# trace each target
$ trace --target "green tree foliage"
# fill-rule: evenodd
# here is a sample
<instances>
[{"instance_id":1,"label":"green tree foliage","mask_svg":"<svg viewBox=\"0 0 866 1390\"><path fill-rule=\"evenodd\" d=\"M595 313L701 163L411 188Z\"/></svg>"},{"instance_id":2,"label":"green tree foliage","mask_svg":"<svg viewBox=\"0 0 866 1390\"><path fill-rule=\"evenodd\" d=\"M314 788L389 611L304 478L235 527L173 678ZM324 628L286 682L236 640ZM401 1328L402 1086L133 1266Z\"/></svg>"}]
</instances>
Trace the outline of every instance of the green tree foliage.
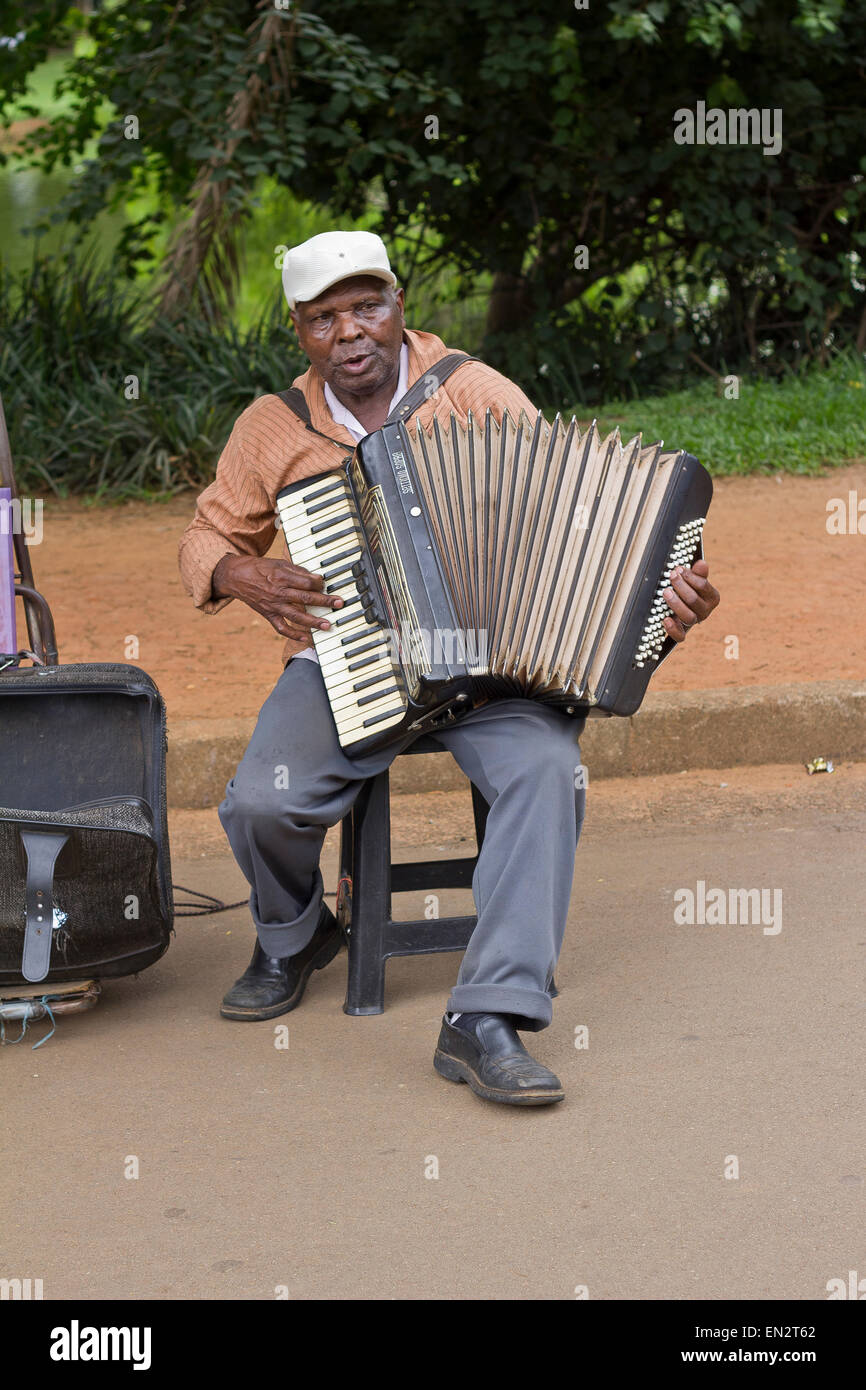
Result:
<instances>
[{"instance_id":1,"label":"green tree foliage","mask_svg":"<svg viewBox=\"0 0 866 1390\"><path fill-rule=\"evenodd\" d=\"M441 146L458 154L467 171L460 183L441 176L431 186L424 209L445 253L468 269L494 271L487 346L506 368L528 380L546 364L562 395L571 384L585 400L665 382L698 360L715 368L773 366L825 355L830 342L866 345L866 205L862 39L866 2L653 0L648 4L622 0L570 12L560 4L506 4L499 0L464 0L438 8L434 66L461 94L462 106L440 121ZM409 68L425 71L432 65L428 7L386 0L329 0L329 17L336 27L351 23L375 51L385 45ZM673 140L675 111L707 106L782 112L782 149L774 156L753 145L680 145ZM387 187L386 227L399 227L417 210L413 190L398 179ZM373 111L369 133L379 130L379 113Z\"/></svg>"},{"instance_id":2,"label":"green tree foliage","mask_svg":"<svg viewBox=\"0 0 866 1390\"><path fill-rule=\"evenodd\" d=\"M99 210L145 190L158 194L161 211L144 213L127 227L117 255L128 268L147 256L155 225L182 206L190 216L168 251L163 309L172 309L204 290L200 303L216 304L232 294L238 270L237 244L261 175L271 176L312 201L361 213L371 181L399 173L405 186L422 190L447 164L417 128L417 103L452 108L460 99L442 84L406 73L392 53L374 53L352 33L336 33L317 12L255 0L187 0L186 4L140 0L134 5L109 5L88 18L62 0L43 5L12 4L6 32L21 28L25 39L0 51L0 114L16 99L19 112L39 114L20 102L28 74L50 49L87 25L88 51L79 55L58 84L72 105L28 138L27 145L45 169L79 163L89 141L97 145L53 217L85 230ZM363 115L373 107L389 116L374 135L362 129Z\"/></svg>"},{"instance_id":3,"label":"green tree foliage","mask_svg":"<svg viewBox=\"0 0 866 1390\"><path fill-rule=\"evenodd\" d=\"M423 266L452 265L467 283L484 272L493 278L484 351L541 398L593 400L667 385L688 370L780 369L848 344L866 348L863 44L866 0L615 0L582 8L553 0L532 7L509 0L441 0L435 8L405 0L311 0L279 11L273 3L138 0L134 6L108 7L89 23L95 50L76 62L67 81L74 105L37 138L47 162L77 160L87 138L100 140L61 213L85 225L96 209L150 179L168 206L187 205L191 216L168 256L168 308L193 287L230 287L256 179L266 172L340 215L356 215L372 198L384 236L410 232ZM678 144L674 138L676 111L712 108L782 112L781 150L767 155L760 144ZM4 56L6 93L20 93L27 67L76 19L69 5L15 3L27 41ZM144 222L129 228L124 254L140 256L150 227ZM139 117L140 141L123 139L123 114ZM118 116L102 128L106 98Z\"/></svg>"}]
</instances>

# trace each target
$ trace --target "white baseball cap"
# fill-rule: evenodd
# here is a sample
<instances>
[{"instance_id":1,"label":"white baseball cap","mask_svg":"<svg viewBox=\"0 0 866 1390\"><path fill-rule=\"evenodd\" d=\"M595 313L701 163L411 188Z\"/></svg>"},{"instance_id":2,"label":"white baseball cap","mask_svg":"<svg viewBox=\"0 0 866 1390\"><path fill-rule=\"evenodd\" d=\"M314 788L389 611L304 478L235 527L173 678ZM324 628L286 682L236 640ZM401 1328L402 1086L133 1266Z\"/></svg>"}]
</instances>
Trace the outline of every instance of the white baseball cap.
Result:
<instances>
[{"instance_id":1,"label":"white baseball cap","mask_svg":"<svg viewBox=\"0 0 866 1390\"><path fill-rule=\"evenodd\" d=\"M282 269L282 284L290 309L294 309L297 302L306 302L315 299L326 290L343 279L360 275L376 276L396 288L397 281L391 269L385 246L380 237L372 233L360 230L326 232L315 236L285 253Z\"/></svg>"}]
</instances>

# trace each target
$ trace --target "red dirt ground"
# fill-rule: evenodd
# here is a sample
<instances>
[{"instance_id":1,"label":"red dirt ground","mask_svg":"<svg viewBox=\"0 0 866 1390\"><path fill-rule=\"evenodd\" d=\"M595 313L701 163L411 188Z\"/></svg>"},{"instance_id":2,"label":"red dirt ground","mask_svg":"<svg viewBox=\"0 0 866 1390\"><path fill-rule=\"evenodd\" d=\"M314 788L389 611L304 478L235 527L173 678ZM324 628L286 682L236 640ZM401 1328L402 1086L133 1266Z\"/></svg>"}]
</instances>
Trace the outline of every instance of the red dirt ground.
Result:
<instances>
[{"instance_id":1,"label":"red dirt ground","mask_svg":"<svg viewBox=\"0 0 866 1390\"><path fill-rule=\"evenodd\" d=\"M718 480L705 538L711 576L723 595L719 611L662 666L651 687L656 690L758 685L831 678L861 678L866 661L866 535L828 535L827 503L852 491L866 499L866 462L815 478L769 477ZM36 582L53 608L62 662L131 660L151 673L166 698L170 718L255 714L280 672L281 640L258 615L236 602L212 618L197 612L181 586L176 563L177 542L195 507L193 494L161 503L135 502L89 508L80 501L45 500L43 543L30 549ZM732 636L739 640L738 658L725 657ZM130 657L126 640L137 638L138 656ZM275 537L274 555L281 553L282 541Z\"/></svg>"}]
</instances>

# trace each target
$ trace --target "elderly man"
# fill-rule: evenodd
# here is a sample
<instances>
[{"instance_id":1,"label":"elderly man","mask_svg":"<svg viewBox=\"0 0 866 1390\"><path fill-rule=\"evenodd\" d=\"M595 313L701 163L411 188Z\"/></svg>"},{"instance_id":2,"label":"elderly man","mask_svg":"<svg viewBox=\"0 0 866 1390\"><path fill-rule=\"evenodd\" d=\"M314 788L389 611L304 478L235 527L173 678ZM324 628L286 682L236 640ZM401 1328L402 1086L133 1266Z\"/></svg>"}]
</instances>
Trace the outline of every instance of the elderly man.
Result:
<instances>
[{"instance_id":1,"label":"elderly man","mask_svg":"<svg viewBox=\"0 0 866 1390\"><path fill-rule=\"evenodd\" d=\"M250 965L221 1002L222 1017L237 1020L267 1020L296 1008L312 972L330 963L341 946L340 930L324 899L319 859L326 831L346 814L366 779L387 767L410 739L355 759L342 752L311 638L312 630L329 628L329 619L307 613L308 606L340 609L341 599L322 591L322 579L284 559L265 557L274 537L275 496L286 484L339 466L363 436L380 428L413 383L425 378L448 351L436 336L404 327L403 299L380 238L366 232L331 232L314 237L285 256L283 283L297 337L312 365L296 382L309 411L306 422L276 395L262 395L242 412L180 545L180 567L186 587L201 610L213 614L235 598L249 605L287 639L283 672L260 713L254 734L219 810L234 855L251 887L250 906L258 936ZM517 1031L541 1031L552 1020L551 986L566 921L585 794L576 777L582 721L528 699L507 699L478 705L454 725L434 735L485 796L491 810L473 884L478 920L449 999L434 1058L435 1070L491 1101L522 1105L551 1103L564 1097L559 1078L528 1054ZM537 413L520 388L486 365L468 359L422 404L415 417L425 426L440 415ZM703 561L672 582L666 630L677 642L719 602Z\"/></svg>"}]
</instances>

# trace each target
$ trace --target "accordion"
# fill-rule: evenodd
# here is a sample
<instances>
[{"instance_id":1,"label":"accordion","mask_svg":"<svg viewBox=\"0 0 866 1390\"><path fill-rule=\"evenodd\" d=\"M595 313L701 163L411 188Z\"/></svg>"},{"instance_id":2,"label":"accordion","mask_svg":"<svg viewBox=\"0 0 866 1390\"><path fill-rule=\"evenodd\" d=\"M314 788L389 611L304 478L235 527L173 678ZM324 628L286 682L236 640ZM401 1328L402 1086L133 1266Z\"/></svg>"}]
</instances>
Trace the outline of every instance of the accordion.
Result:
<instances>
[{"instance_id":1,"label":"accordion","mask_svg":"<svg viewBox=\"0 0 866 1390\"><path fill-rule=\"evenodd\" d=\"M499 424L489 410L484 418L413 427L391 423L364 438L344 467L288 485L277 495L277 513L294 563L322 576L325 590L345 600L339 610L310 605L310 613L330 618L331 628L312 632L341 746L354 756L449 723L482 699L523 697L544 701L574 715L629 715L638 708L654 669L675 645L662 626L668 610L663 594L673 567L690 564L702 554L702 531L713 487L708 473L691 454L620 440L618 431L602 439L594 423L583 436L575 421L502 417Z\"/></svg>"}]
</instances>

